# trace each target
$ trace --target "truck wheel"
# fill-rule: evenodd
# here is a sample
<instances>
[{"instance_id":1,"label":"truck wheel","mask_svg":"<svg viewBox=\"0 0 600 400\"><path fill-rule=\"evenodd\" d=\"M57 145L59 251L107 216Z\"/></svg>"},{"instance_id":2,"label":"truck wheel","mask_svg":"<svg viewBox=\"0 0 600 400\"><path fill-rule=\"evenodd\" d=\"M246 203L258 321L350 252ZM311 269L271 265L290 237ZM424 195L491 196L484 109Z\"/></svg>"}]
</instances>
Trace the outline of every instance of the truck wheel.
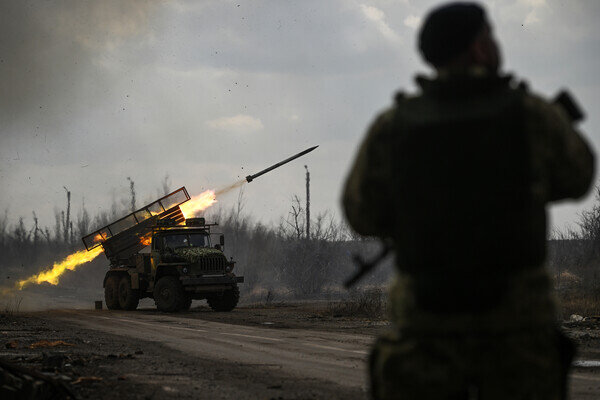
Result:
<instances>
[{"instance_id":1,"label":"truck wheel","mask_svg":"<svg viewBox=\"0 0 600 400\"><path fill-rule=\"evenodd\" d=\"M182 285L178 278L174 276L164 276L158 280L153 292L155 303L158 309L159 310L165 312L172 312L179 311L182 307L184 305L185 295Z\"/></svg>"},{"instance_id":2,"label":"truck wheel","mask_svg":"<svg viewBox=\"0 0 600 400\"><path fill-rule=\"evenodd\" d=\"M119 302L118 291L119 281L119 277L116 275L111 275L107 277L105 284L105 301L106 305L109 310L117 310L121 309Z\"/></svg>"},{"instance_id":3,"label":"truck wheel","mask_svg":"<svg viewBox=\"0 0 600 400\"><path fill-rule=\"evenodd\" d=\"M221 295L215 295L207 297L207 302L211 309L215 311L224 312L229 312L235 308L239 300L239 289L237 285L235 285L229 290L224 291Z\"/></svg>"},{"instance_id":4,"label":"truck wheel","mask_svg":"<svg viewBox=\"0 0 600 400\"><path fill-rule=\"evenodd\" d=\"M138 305L139 301L139 291L131 288L131 282L129 276L123 276L119 282L118 291L118 296L119 304L122 309L131 311L136 309Z\"/></svg>"}]
</instances>

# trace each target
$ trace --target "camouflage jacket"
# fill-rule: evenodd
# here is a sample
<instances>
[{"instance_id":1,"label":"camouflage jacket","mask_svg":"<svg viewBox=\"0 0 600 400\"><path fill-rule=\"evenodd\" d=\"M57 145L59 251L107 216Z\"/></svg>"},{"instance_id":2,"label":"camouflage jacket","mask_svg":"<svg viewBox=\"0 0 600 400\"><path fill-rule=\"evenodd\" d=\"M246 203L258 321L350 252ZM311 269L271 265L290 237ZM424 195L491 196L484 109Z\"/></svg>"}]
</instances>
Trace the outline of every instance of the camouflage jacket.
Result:
<instances>
[{"instance_id":1,"label":"camouflage jacket","mask_svg":"<svg viewBox=\"0 0 600 400\"><path fill-rule=\"evenodd\" d=\"M577 132L562 109L512 84L510 77L465 75L447 76L433 80L417 78L422 93L412 97L398 95L395 104L376 118L361 146L346 183L342 200L348 222L359 234L392 239L395 244L404 302L436 313L486 310L497 305L509 291L509 287L523 272L538 277L537 269L543 263L546 234L545 205L549 202L567 198L579 198L587 192L593 178L593 154L581 135ZM546 282L540 298L545 299L549 296Z\"/></svg>"}]
</instances>

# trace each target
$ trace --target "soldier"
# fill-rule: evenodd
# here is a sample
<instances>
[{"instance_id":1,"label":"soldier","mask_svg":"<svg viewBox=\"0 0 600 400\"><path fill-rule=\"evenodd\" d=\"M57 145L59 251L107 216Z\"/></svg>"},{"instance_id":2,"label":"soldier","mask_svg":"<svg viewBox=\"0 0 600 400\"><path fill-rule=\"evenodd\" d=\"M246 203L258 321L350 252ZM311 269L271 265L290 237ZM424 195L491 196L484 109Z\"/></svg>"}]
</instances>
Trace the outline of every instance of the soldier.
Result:
<instances>
[{"instance_id":1,"label":"soldier","mask_svg":"<svg viewBox=\"0 0 600 400\"><path fill-rule=\"evenodd\" d=\"M562 108L528 92L523 85L515 85L510 76L499 74L500 53L483 8L471 3L449 3L430 12L419 33L419 47L423 57L436 70L435 78L416 77L421 91L414 96L396 95L395 104L376 118L360 148L343 192L343 204L349 224L360 234L393 241L396 253L397 278L390 292L390 317L394 330L376 342L370 358L371 389L375 399L503 399L560 399L565 397L567 372L573 355L571 343L558 331L550 277L543 268L547 230L545 205L552 201L583 196L592 184L594 158L591 151Z\"/></svg>"}]
</instances>

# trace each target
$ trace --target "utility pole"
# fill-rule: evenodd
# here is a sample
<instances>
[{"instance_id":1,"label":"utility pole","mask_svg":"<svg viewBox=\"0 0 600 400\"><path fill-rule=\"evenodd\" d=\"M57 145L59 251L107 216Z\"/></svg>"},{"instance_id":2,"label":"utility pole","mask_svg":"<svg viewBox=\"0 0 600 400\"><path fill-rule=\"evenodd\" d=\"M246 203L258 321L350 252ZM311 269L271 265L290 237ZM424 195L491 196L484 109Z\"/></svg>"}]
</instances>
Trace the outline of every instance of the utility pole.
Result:
<instances>
[{"instance_id":1,"label":"utility pole","mask_svg":"<svg viewBox=\"0 0 600 400\"><path fill-rule=\"evenodd\" d=\"M67 204L66 219L63 220L63 234L65 243L70 245L72 242L70 232L69 230L72 229L72 225L70 220L71 202L71 193L64 185L63 187L66 192L67 196Z\"/></svg>"},{"instance_id":2,"label":"utility pole","mask_svg":"<svg viewBox=\"0 0 600 400\"><path fill-rule=\"evenodd\" d=\"M305 165L306 173L306 239L309 240L310 238L310 174L307 165Z\"/></svg>"}]
</instances>

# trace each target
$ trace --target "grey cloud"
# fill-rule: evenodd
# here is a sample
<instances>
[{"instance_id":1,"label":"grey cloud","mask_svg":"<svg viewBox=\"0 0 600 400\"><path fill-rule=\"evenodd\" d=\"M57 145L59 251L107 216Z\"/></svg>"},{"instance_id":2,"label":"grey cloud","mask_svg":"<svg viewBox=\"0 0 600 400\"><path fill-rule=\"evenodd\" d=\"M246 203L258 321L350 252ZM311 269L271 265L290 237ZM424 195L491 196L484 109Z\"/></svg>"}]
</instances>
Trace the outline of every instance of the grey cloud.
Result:
<instances>
[{"instance_id":1,"label":"grey cloud","mask_svg":"<svg viewBox=\"0 0 600 400\"><path fill-rule=\"evenodd\" d=\"M90 94L99 94L109 86L108 77L98 71L97 63L120 43L146 32L148 21L155 7L155 2L110 0L101 2L65 1L44 2L27 0L7 1L1 2L0 19L0 117L1 122L0 129L3 136L7 134L22 117L31 120L54 120L60 125L83 109L94 105L94 98L90 99Z\"/></svg>"},{"instance_id":2,"label":"grey cloud","mask_svg":"<svg viewBox=\"0 0 600 400\"><path fill-rule=\"evenodd\" d=\"M396 49L385 40L378 27L363 14L359 3L339 1L322 2L318 1L288 2L274 1L241 2L239 7L236 2L211 2L196 10L182 9L174 17L179 21L164 32L167 37L162 44L165 52L169 51L174 64L184 69L200 65L263 73L292 73L313 76L317 74L337 74L361 71L365 68L380 65L382 57L397 57ZM165 48L175 42L175 47Z\"/></svg>"}]
</instances>

